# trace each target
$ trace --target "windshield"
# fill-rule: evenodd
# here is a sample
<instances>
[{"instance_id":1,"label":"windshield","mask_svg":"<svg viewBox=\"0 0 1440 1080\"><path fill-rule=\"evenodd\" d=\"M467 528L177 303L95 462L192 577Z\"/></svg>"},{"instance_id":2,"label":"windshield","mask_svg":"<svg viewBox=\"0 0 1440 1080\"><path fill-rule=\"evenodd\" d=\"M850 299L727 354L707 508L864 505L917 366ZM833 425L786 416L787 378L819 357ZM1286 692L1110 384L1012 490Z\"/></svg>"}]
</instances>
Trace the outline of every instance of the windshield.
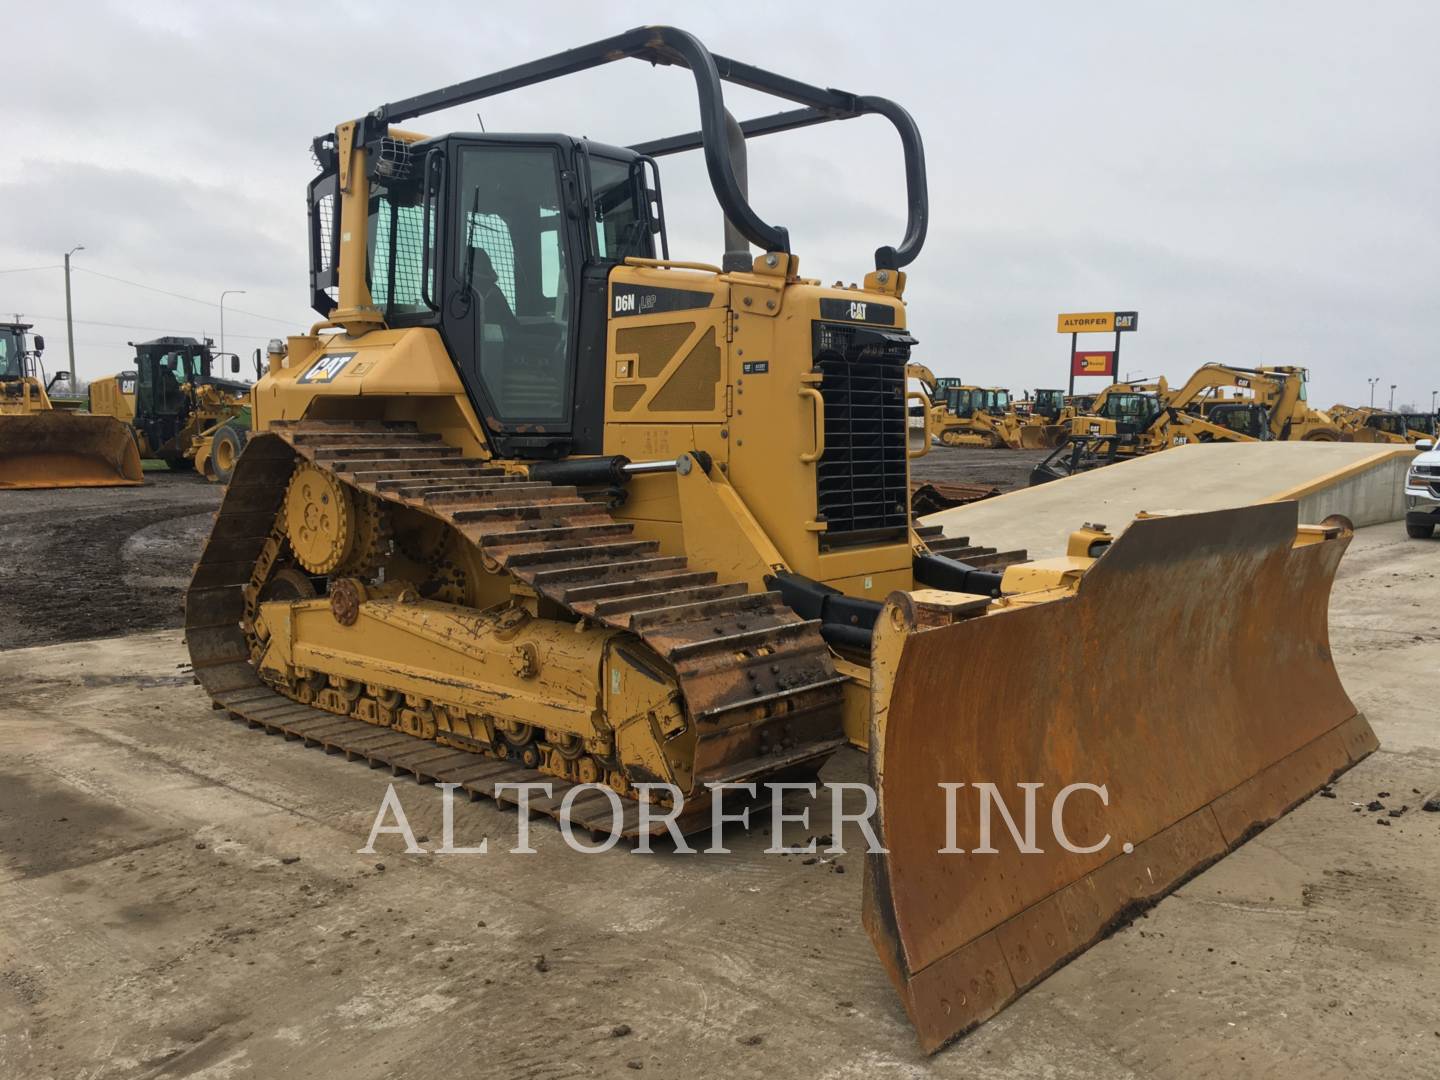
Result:
<instances>
[{"instance_id":1,"label":"windshield","mask_svg":"<svg viewBox=\"0 0 1440 1080\"><path fill-rule=\"evenodd\" d=\"M642 214L637 196L640 184L640 174L631 170L629 164L592 156L590 164L596 251L601 259L619 262L628 257L653 257L653 239Z\"/></svg>"},{"instance_id":2,"label":"windshield","mask_svg":"<svg viewBox=\"0 0 1440 1080\"><path fill-rule=\"evenodd\" d=\"M388 187L377 182L372 185L369 203L368 234L369 253L368 283L373 303L388 316L415 314L431 310L422 295L421 280L424 273L425 246L421 239L424 228L424 207L419 197L419 185L413 183ZM432 211L429 242L433 247L435 232L435 217ZM433 267L427 285L433 298Z\"/></svg>"},{"instance_id":3,"label":"windshield","mask_svg":"<svg viewBox=\"0 0 1440 1080\"><path fill-rule=\"evenodd\" d=\"M0 377L9 378L17 378L23 375L21 334L8 328L0 328Z\"/></svg>"},{"instance_id":4,"label":"windshield","mask_svg":"<svg viewBox=\"0 0 1440 1080\"><path fill-rule=\"evenodd\" d=\"M455 253L454 278L469 283L469 318L475 320L479 376L501 422L557 420L568 416L570 386L568 338L573 271L560 195L558 156L549 148L474 146L463 149L459 172L459 216L451 247Z\"/></svg>"}]
</instances>

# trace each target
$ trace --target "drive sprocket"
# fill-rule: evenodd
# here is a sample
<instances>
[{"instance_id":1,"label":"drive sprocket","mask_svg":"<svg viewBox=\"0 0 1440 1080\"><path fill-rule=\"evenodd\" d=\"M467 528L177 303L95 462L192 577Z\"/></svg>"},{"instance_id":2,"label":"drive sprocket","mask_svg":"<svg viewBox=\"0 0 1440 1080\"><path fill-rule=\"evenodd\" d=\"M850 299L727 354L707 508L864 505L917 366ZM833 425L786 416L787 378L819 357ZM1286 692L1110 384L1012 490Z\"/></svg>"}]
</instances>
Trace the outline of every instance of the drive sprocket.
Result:
<instances>
[{"instance_id":1,"label":"drive sprocket","mask_svg":"<svg viewBox=\"0 0 1440 1080\"><path fill-rule=\"evenodd\" d=\"M348 488L331 473L309 462L302 462L295 470L286 492L283 512L287 537L297 560L312 574L330 574L343 564L351 553L356 537L356 513Z\"/></svg>"}]
</instances>

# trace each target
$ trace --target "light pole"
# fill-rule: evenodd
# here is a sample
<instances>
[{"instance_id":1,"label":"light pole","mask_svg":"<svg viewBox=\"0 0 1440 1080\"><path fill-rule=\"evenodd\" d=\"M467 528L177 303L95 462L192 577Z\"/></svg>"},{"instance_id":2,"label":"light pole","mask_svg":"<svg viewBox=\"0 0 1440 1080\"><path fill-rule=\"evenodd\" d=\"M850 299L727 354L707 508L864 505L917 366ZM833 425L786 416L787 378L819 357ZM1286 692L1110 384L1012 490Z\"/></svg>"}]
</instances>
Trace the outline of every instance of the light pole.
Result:
<instances>
[{"instance_id":1,"label":"light pole","mask_svg":"<svg viewBox=\"0 0 1440 1080\"><path fill-rule=\"evenodd\" d=\"M220 352L223 357L225 352L224 331L224 300L227 295L236 294L244 294L246 290L232 290L223 290L220 296Z\"/></svg>"},{"instance_id":2,"label":"light pole","mask_svg":"<svg viewBox=\"0 0 1440 1080\"><path fill-rule=\"evenodd\" d=\"M1390 390L1389 405L1388 407L1389 411L1394 411L1394 392L1396 388L1396 384L1390 384Z\"/></svg>"},{"instance_id":3,"label":"light pole","mask_svg":"<svg viewBox=\"0 0 1440 1080\"><path fill-rule=\"evenodd\" d=\"M1435 416L1437 409L1436 410L1437 396L1440 396L1440 391L1432 390L1432 405L1431 412Z\"/></svg>"},{"instance_id":4,"label":"light pole","mask_svg":"<svg viewBox=\"0 0 1440 1080\"><path fill-rule=\"evenodd\" d=\"M1375 386L1379 381L1379 377L1375 377L1367 379L1370 387L1370 407L1374 407L1374 398Z\"/></svg>"},{"instance_id":5,"label":"light pole","mask_svg":"<svg viewBox=\"0 0 1440 1080\"><path fill-rule=\"evenodd\" d=\"M71 291L71 257L75 252L85 250L83 245L77 245L64 254L64 271L67 337L69 365L69 393L74 394L78 385L76 377Z\"/></svg>"}]
</instances>

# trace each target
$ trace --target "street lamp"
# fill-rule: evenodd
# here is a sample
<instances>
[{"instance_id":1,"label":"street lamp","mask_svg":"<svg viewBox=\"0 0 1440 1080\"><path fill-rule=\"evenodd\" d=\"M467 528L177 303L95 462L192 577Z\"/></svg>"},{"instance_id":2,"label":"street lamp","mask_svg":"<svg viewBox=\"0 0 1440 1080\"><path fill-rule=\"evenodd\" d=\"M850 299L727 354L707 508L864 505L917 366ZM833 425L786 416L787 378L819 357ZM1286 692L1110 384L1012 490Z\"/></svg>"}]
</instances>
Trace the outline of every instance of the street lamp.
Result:
<instances>
[{"instance_id":1,"label":"street lamp","mask_svg":"<svg viewBox=\"0 0 1440 1080\"><path fill-rule=\"evenodd\" d=\"M1367 378L1370 389L1370 405L1373 409L1374 403L1374 398L1375 386L1379 381L1379 377Z\"/></svg>"},{"instance_id":2,"label":"street lamp","mask_svg":"<svg viewBox=\"0 0 1440 1080\"><path fill-rule=\"evenodd\" d=\"M1394 411L1394 392L1396 388L1396 384L1391 384L1390 386L1389 411Z\"/></svg>"},{"instance_id":3,"label":"street lamp","mask_svg":"<svg viewBox=\"0 0 1440 1080\"><path fill-rule=\"evenodd\" d=\"M77 245L64 254L64 273L68 352L69 362L69 378L70 386L69 393L74 394L78 385L76 377L71 290L71 268L70 264L71 256L76 252L85 250L83 245Z\"/></svg>"},{"instance_id":4,"label":"street lamp","mask_svg":"<svg viewBox=\"0 0 1440 1080\"><path fill-rule=\"evenodd\" d=\"M223 357L225 352L224 331L224 300L227 295L236 294L244 294L246 290L232 290L223 290L220 296L220 352Z\"/></svg>"}]
</instances>

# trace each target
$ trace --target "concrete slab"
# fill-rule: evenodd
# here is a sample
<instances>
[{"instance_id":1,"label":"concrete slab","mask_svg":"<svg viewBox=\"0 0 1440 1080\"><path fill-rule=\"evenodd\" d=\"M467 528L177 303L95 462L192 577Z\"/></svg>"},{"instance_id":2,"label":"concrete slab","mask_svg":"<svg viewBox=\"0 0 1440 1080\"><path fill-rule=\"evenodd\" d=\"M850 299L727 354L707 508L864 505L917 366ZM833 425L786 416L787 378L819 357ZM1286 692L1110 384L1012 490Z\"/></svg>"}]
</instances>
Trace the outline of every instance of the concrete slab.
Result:
<instances>
[{"instance_id":1,"label":"concrete slab","mask_svg":"<svg viewBox=\"0 0 1440 1080\"><path fill-rule=\"evenodd\" d=\"M393 783L422 847L435 849L444 823L437 791L224 721L190 681L178 632L0 652L0 1077L416 1078L491 1077L968 1078L1385 1078L1440 1076L1440 859L1440 814L1417 809L1440 784L1440 728L1429 677L1440 660L1440 541L1409 541L1398 524L1360 531L1341 569L1331 608L1340 676L1381 737L1382 749L1316 797L1045 982L956 1046L926 1060L860 925L861 861L768 855L766 827L728 837L729 855L575 854L547 819L530 822L536 855L510 855L518 818L483 801L455 806L456 843L490 842L487 855L406 855L399 836L380 837L375 855L360 853L388 785ZM846 751L826 768L825 779L863 779L864 757ZM786 840L832 830L823 813ZM1376 797L1403 816L1363 810Z\"/></svg>"},{"instance_id":2,"label":"concrete slab","mask_svg":"<svg viewBox=\"0 0 1440 1080\"><path fill-rule=\"evenodd\" d=\"M1120 530L1141 511L1197 512L1285 499L1299 500L1301 521L1318 522L1334 512L1348 516L1357 527L1398 520L1404 516L1403 479L1413 448L1349 443L1296 443L1237 443L1182 446L1151 455L932 515L924 523L942 525L947 536L968 535L976 542L1007 550L1024 548L1036 559L1063 554L1068 534L1085 522L1099 522Z\"/></svg>"}]
</instances>

